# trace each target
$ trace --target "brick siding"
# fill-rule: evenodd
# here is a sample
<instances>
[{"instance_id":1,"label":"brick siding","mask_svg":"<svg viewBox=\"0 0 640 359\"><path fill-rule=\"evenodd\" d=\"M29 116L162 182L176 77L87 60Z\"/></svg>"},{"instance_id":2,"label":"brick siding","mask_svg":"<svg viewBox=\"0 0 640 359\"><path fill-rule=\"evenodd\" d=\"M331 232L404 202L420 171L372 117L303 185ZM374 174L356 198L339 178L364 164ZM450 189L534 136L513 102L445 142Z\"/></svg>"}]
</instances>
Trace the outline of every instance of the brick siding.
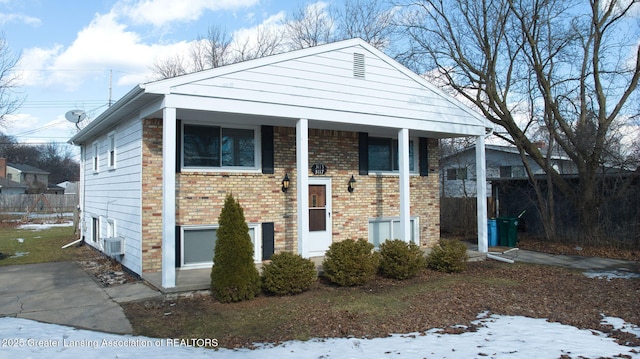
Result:
<instances>
[{"instance_id":1,"label":"brick siding","mask_svg":"<svg viewBox=\"0 0 640 359\"><path fill-rule=\"evenodd\" d=\"M242 206L247 222L275 222L275 251L297 251L296 158L295 144L296 140L295 128L278 127L274 128L275 174L220 172L184 172L176 175L176 225L215 225L227 194L232 193ZM399 188L397 176L358 176L358 134L353 132L309 129L309 164L322 163L328 167L326 175L332 178L332 206L333 240L338 241L346 239L367 238L369 217L399 216ZM162 205L162 129L161 120L145 120L143 134L143 237L142 241L143 271L156 271L161 269ZM439 209L437 165L438 157L438 141L430 139L428 143L429 149L430 176L411 176L411 214L420 218L421 246L433 246L439 239ZM281 192L281 181L286 172L292 180L288 193ZM348 182L353 174L357 182L355 190L352 194L347 191Z\"/></svg>"}]
</instances>

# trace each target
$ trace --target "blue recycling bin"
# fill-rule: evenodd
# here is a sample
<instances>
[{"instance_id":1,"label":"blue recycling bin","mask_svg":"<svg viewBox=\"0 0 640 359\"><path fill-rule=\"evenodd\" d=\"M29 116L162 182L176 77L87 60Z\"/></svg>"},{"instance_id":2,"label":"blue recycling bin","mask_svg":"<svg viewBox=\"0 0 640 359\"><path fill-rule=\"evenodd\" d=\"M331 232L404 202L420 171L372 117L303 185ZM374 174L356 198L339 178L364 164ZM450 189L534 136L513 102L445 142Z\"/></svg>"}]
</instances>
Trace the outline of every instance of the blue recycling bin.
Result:
<instances>
[{"instance_id":1,"label":"blue recycling bin","mask_svg":"<svg viewBox=\"0 0 640 359\"><path fill-rule=\"evenodd\" d=\"M488 247L494 247L498 245L497 220L495 219L488 219L487 224Z\"/></svg>"}]
</instances>

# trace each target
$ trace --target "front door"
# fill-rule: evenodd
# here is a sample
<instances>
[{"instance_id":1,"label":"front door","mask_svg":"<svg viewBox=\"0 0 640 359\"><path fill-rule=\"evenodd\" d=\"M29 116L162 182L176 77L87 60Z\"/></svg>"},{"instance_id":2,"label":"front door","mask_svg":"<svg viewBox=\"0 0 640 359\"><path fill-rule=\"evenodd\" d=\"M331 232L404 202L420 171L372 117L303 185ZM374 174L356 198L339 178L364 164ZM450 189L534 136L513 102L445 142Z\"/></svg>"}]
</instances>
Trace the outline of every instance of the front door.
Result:
<instances>
[{"instance_id":1,"label":"front door","mask_svg":"<svg viewBox=\"0 0 640 359\"><path fill-rule=\"evenodd\" d=\"M323 256L328 249L332 241L331 201L331 178L321 177L313 177L309 179L309 241L306 246L308 250L308 257L316 256Z\"/></svg>"}]
</instances>

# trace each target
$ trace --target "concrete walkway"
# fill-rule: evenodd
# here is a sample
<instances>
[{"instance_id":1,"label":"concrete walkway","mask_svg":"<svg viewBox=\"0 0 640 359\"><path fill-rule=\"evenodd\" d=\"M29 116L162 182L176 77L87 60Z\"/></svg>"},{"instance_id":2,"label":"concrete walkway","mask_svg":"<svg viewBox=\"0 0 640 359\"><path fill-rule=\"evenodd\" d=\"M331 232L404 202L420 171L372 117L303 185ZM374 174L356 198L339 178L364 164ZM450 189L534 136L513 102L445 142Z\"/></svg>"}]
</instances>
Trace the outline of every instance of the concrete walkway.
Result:
<instances>
[{"instance_id":1,"label":"concrete walkway","mask_svg":"<svg viewBox=\"0 0 640 359\"><path fill-rule=\"evenodd\" d=\"M503 258L517 262L521 262L537 264L558 266L585 271L617 271L633 273L640 275L640 262L596 257L589 257L573 255L560 255L550 254L515 248L499 247L490 247L488 253L498 257ZM473 244L468 244L469 252L478 255L477 245Z\"/></svg>"},{"instance_id":2,"label":"concrete walkway","mask_svg":"<svg viewBox=\"0 0 640 359\"><path fill-rule=\"evenodd\" d=\"M121 307L118 303L157 296L161 294L141 282L121 285L109 288L101 288L78 264L71 262L55 262L49 263L7 266L0 267L0 316L7 316L30 319L43 322L67 325L80 328L113 333L127 334L132 333L132 328Z\"/></svg>"}]
</instances>

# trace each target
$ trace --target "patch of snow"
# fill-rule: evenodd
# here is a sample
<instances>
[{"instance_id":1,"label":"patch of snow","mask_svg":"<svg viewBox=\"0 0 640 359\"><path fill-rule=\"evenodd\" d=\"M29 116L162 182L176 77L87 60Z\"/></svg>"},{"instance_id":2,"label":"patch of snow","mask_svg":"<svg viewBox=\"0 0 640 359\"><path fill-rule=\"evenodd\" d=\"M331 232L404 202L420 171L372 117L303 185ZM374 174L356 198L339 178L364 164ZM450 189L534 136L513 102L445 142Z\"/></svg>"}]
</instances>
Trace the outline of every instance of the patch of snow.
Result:
<instances>
[{"instance_id":1,"label":"patch of snow","mask_svg":"<svg viewBox=\"0 0 640 359\"><path fill-rule=\"evenodd\" d=\"M592 330L585 330L541 319L513 316L489 315L485 312L473 323L478 326L478 331L459 334L439 334L440 328L421 333L397 334L384 338L367 339L357 338L336 338L286 342L279 345L261 344L256 350L206 349L198 346L203 342L215 343L214 338L193 338L185 340L111 334L77 329L60 325L48 324L17 318L0 318L0 358L5 352L8 357L45 357L49 359L87 357L114 358L137 358L141 355L162 359L182 356L192 358L208 358L213 357L222 359L275 357L282 358L467 358L475 357L556 358L561 356L580 357L614 357L620 355L631 358L640 358L640 353L633 348L618 344L603 333ZM603 320L621 328L629 327L624 321L608 317Z\"/></svg>"},{"instance_id":2,"label":"patch of snow","mask_svg":"<svg viewBox=\"0 0 640 359\"><path fill-rule=\"evenodd\" d=\"M66 227L73 226L73 221L68 221L70 222L56 223L32 224L24 224L17 227L19 229L28 229L37 231L42 230L46 230L55 227Z\"/></svg>"},{"instance_id":3,"label":"patch of snow","mask_svg":"<svg viewBox=\"0 0 640 359\"><path fill-rule=\"evenodd\" d=\"M609 280L614 278L629 279L635 279L640 278L640 273L636 273L622 270L613 270L609 271L585 271L583 274L590 278L598 278L605 279Z\"/></svg>"},{"instance_id":4,"label":"patch of snow","mask_svg":"<svg viewBox=\"0 0 640 359\"><path fill-rule=\"evenodd\" d=\"M630 323L626 323L625 321L620 318L603 316L601 323L611 325L614 329L631 334L637 337L640 337L640 326L635 325Z\"/></svg>"},{"instance_id":5,"label":"patch of snow","mask_svg":"<svg viewBox=\"0 0 640 359\"><path fill-rule=\"evenodd\" d=\"M15 254L9 257L10 258L17 258L25 256L29 254L29 252L16 252Z\"/></svg>"},{"instance_id":6,"label":"patch of snow","mask_svg":"<svg viewBox=\"0 0 640 359\"><path fill-rule=\"evenodd\" d=\"M20 243L24 243L24 238L15 238L17 239L13 239L19 242Z\"/></svg>"}]
</instances>

